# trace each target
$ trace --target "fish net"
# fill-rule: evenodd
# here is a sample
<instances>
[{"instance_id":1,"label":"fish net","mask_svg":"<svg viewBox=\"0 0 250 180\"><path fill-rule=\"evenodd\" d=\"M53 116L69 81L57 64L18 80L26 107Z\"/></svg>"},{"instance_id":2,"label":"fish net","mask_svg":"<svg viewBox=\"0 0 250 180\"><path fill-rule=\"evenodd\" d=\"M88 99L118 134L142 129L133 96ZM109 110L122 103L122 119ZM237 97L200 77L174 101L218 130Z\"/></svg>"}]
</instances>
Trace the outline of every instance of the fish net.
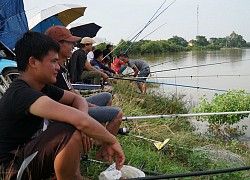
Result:
<instances>
[{"instance_id":1,"label":"fish net","mask_svg":"<svg viewBox=\"0 0 250 180\"><path fill-rule=\"evenodd\" d=\"M221 161L225 162L229 164L236 164L244 166L247 164L244 162L244 158L239 155L232 152L231 151L220 148L215 145L207 145L199 148L195 148L194 151L204 155L212 161L216 163L217 162L221 162Z\"/></svg>"}]
</instances>

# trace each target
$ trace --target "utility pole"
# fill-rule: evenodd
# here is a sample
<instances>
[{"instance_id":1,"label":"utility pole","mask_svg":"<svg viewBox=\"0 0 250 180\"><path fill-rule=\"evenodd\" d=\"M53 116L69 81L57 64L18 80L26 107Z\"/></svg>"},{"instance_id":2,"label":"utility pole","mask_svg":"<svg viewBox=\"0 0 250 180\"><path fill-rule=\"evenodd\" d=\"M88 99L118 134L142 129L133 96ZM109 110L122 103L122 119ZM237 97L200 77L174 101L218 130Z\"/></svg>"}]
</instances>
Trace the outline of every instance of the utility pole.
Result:
<instances>
[{"instance_id":1,"label":"utility pole","mask_svg":"<svg viewBox=\"0 0 250 180\"><path fill-rule=\"evenodd\" d=\"M199 34L199 5L197 3L197 37Z\"/></svg>"}]
</instances>

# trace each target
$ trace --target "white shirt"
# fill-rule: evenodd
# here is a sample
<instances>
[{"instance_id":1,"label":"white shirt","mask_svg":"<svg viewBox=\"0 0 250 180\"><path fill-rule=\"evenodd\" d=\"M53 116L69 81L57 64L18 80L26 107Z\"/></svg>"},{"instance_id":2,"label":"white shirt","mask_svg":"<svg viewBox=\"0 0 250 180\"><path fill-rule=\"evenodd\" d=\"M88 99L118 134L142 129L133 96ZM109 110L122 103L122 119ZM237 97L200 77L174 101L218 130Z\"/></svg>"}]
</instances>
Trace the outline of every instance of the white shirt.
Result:
<instances>
[{"instance_id":1,"label":"white shirt","mask_svg":"<svg viewBox=\"0 0 250 180\"><path fill-rule=\"evenodd\" d=\"M91 51L87 54L87 58L88 62L89 62L94 59L94 55L93 51Z\"/></svg>"}]
</instances>

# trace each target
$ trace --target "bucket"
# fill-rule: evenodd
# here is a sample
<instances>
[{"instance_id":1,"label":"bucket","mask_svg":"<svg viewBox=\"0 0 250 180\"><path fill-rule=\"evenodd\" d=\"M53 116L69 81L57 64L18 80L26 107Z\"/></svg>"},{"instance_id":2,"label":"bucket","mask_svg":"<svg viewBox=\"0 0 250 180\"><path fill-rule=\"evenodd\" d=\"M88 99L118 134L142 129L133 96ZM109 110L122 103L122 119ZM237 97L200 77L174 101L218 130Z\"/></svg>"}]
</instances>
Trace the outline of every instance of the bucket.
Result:
<instances>
[{"instance_id":1,"label":"bucket","mask_svg":"<svg viewBox=\"0 0 250 180\"><path fill-rule=\"evenodd\" d=\"M106 170L99 174L99 180L112 180L123 179L136 178L141 177L145 177L145 173L138 169L134 167L126 165L123 165L122 169L119 171L115 169L115 165L113 170L111 167L110 169L110 167ZM111 166L113 166L112 164Z\"/></svg>"}]
</instances>

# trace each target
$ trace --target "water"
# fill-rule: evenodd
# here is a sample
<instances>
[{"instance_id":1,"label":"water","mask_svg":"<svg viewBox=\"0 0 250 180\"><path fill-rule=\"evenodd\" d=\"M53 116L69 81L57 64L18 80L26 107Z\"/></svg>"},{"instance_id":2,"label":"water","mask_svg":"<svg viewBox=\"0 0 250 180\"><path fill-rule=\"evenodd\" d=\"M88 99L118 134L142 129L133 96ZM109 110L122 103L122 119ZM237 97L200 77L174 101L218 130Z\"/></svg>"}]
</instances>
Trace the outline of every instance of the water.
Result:
<instances>
[{"instance_id":1,"label":"water","mask_svg":"<svg viewBox=\"0 0 250 180\"><path fill-rule=\"evenodd\" d=\"M230 62L228 63L220 64L208 66L204 66L196 68L166 71L152 74L152 78L147 80L150 81L168 83L174 83L178 84L202 87L217 89L222 90L230 90L234 89L238 90L243 89L250 93L250 85L249 81L250 75L249 69L250 65L250 49L225 49L218 51L185 52L164 55L166 56L147 56L141 58L149 63L149 65L154 67L151 68L151 72L168 69L207 64L225 62ZM209 100L214 96L215 92L216 93L220 94L224 92L217 91L196 89L197 88L190 88L171 86L165 85L161 85L159 90L167 94L167 93L186 94L186 97L190 104L189 106L199 106L199 98L205 94ZM203 132L207 130L207 124L203 123L199 123L195 122L196 127L199 127L199 131ZM250 118L246 118L240 122L239 125L247 125L250 129ZM245 131L246 135L243 137L250 140L250 130ZM212 77L193 77L196 76L210 76L215 75ZM220 76L222 75L242 75L240 76ZM162 63L162 65L154 66L154 65ZM180 78L177 76L189 76ZM166 77L164 78L155 78L157 77ZM174 61L174 59L178 59Z\"/></svg>"}]
</instances>

